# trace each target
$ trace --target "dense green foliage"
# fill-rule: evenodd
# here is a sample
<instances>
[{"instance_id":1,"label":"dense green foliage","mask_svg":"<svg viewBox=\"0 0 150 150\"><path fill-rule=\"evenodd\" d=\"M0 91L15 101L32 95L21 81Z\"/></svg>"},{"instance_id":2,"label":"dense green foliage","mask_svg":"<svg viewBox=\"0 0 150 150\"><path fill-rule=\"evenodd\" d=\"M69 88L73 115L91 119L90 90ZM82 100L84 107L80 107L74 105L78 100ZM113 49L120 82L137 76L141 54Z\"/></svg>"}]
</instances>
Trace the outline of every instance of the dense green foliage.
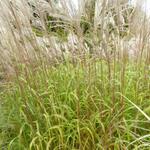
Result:
<instances>
[{"instance_id":1,"label":"dense green foliage","mask_svg":"<svg viewBox=\"0 0 150 150\"><path fill-rule=\"evenodd\" d=\"M121 69L122 66L117 64L114 71L113 63L112 62L111 79L108 75L109 73L107 63L104 61L93 61L88 59L84 62L79 62L74 65L68 62L63 64L59 64L54 67L48 67L42 66L35 70L21 66L20 71L15 82L7 84L0 93L1 106L0 113L0 146L4 148L19 150L29 149L34 150L49 150L53 149L71 150L75 149L86 150L117 149L115 150L123 149L136 150L140 149L147 150L146 143L149 147L150 135L150 118L146 115L150 115L149 100L149 76L146 74L144 66L138 67L134 64L131 63L126 65L126 70L123 75Z\"/></svg>"}]
</instances>

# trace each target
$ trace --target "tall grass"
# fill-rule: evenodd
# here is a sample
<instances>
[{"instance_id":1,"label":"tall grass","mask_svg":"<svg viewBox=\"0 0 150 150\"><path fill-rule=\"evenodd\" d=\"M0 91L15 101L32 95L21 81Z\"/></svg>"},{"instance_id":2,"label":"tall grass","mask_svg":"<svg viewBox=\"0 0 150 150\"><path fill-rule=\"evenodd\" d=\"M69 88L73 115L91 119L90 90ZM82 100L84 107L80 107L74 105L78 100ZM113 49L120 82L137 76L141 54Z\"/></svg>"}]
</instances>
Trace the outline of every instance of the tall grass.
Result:
<instances>
[{"instance_id":1,"label":"tall grass","mask_svg":"<svg viewBox=\"0 0 150 150\"><path fill-rule=\"evenodd\" d=\"M11 149L20 150L29 149L46 150L56 149L68 150L72 149L87 150L100 150L139 149L148 150L150 146L150 75L149 28L149 21L139 8L128 5L125 1L117 1L113 3L106 1L94 0L96 1L88 1L81 0L77 10L69 0L60 1L59 5L51 1L47 2L34 1L29 5L25 0L19 1L1 1L0 6L2 11L0 18L3 29L1 29L0 58L2 76L0 73L0 149ZM36 21L40 21L40 25L35 25ZM33 14L39 16L34 19ZM136 24L136 28L132 29Z\"/></svg>"},{"instance_id":2,"label":"tall grass","mask_svg":"<svg viewBox=\"0 0 150 150\"><path fill-rule=\"evenodd\" d=\"M125 80L124 87L122 87L122 81L120 77L120 65L116 65L116 75L114 80L109 81L108 77L107 62L102 62L98 60L97 62L88 60L88 66L83 66L79 61L74 67L71 63L59 64L57 66L44 69L40 67L34 72L22 66L21 74L17 77L16 82L11 84L1 92L2 105L1 114L3 115L1 121L1 131L2 147L8 147L10 149L86 149L138 149L138 147L145 149L150 146L149 144L150 136L149 134L150 130L149 126L150 122L149 113L149 79L146 80L143 73L143 69L137 71L132 64L127 64L124 80ZM101 71L101 62L103 65L103 74ZM122 93L122 88L123 88L124 93Z\"/></svg>"}]
</instances>

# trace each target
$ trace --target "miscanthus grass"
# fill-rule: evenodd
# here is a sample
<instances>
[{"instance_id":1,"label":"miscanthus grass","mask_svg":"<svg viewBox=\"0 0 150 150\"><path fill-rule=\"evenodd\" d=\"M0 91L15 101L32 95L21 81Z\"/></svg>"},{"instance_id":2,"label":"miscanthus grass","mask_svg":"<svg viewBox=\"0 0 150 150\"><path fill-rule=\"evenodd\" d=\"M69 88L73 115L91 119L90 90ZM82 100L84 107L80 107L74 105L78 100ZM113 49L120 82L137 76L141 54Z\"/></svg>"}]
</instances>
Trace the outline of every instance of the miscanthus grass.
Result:
<instances>
[{"instance_id":1,"label":"miscanthus grass","mask_svg":"<svg viewBox=\"0 0 150 150\"><path fill-rule=\"evenodd\" d=\"M121 78L120 71L120 65L116 64L115 76L109 80L107 62L100 60L94 61L91 59L87 59L85 63L79 60L77 64L73 64L68 61L64 63L49 67L40 67L35 70L32 68L24 66L25 65L19 66L20 71L14 81L15 82L7 83L0 94L1 104L0 114L1 118L0 123L0 138L1 149L9 149L22 150L26 149L49 150L56 150L60 149L65 150L78 149L82 150L121 149L137 150L139 149L148 150L150 146L150 111L149 102L150 98L149 87L149 75L146 79L144 72L144 66L138 70L133 63L126 63L126 70L124 73L124 85ZM103 65L103 70L102 72L101 65Z\"/></svg>"},{"instance_id":2,"label":"miscanthus grass","mask_svg":"<svg viewBox=\"0 0 150 150\"><path fill-rule=\"evenodd\" d=\"M140 2L135 6L130 5L127 0L80 0L77 10L70 0L52 1L40 0L36 1L26 0L2 0L0 3L0 74L0 149L17 150L150 150L150 39L149 20L143 13L140 8Z\"/></svg>"}]
</instances>

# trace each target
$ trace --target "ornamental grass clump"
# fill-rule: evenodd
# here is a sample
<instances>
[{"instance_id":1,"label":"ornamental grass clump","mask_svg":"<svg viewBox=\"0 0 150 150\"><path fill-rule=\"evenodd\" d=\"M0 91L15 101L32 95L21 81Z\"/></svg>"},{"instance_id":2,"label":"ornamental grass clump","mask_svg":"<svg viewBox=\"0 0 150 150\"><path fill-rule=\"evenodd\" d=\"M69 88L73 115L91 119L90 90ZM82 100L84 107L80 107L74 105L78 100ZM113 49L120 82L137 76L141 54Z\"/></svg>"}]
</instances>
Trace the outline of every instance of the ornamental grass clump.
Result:
<instances>
[{"instance_id":1,"label":"ornamental grass clump","mask_svg":"<svg viewBox=\"0 0 150 150\"><path fill-rule=\"evenodd\" d=\"M0 97L0 149L31 150L71 150L75 149L82 150L117 150L121 149L138 150L149 150L150 144L150 72L149 21L140 8L139 5L135 6L130 5L127 1L112 1L95 0L79 1L79 6L75 7L73 2L66 0L55 2L41 0L39 1L27 1L23 0L7 1L0 1L0 22L1 26L0 31Z\"/></svg>"}]
</instances>

